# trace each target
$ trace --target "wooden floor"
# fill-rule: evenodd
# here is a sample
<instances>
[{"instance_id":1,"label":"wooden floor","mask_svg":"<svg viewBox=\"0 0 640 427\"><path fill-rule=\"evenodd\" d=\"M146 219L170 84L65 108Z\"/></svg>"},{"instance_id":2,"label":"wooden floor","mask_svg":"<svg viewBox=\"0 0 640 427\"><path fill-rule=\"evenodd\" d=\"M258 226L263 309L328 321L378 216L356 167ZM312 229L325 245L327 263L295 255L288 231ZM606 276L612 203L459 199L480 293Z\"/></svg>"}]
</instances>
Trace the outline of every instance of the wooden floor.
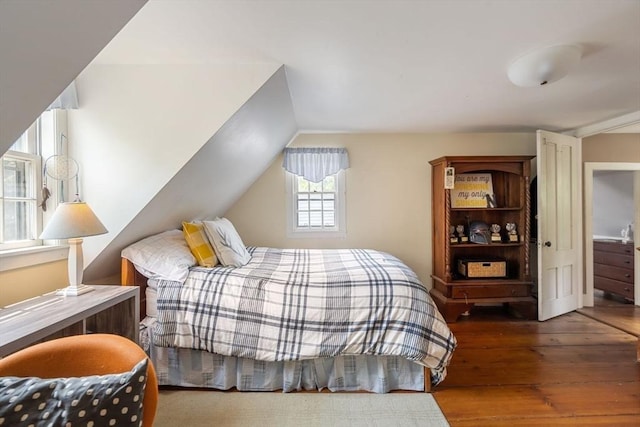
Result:
<instances>
[{"instance_id":1,"label":"wooden floor","mask_svg":"<svg viewBox=\"0 0 640 427\"><path fill-rule=\"evenodd\" d=\"M635 335L640 336L640 307L626 301L622 298L596 290L594 291L594 307L585 307L578 310L580 313L622 330Z\"/></svg>"},{"instance_id":2,"label":"wooden floor","mask_svg":"<svg viewBox=\"0 0 640 427\"><path fill-rule=\"evenodd\" d=\"M636 337L575 312L544 322L518 320L492 308L485 308L485 312L474 311L471 316L449 325L459 341L445 381L436 388L433 395L452 426L551 426L555 425L606 426L640 426L640 364L636 362Z\"/></svg>"}]
</instances>

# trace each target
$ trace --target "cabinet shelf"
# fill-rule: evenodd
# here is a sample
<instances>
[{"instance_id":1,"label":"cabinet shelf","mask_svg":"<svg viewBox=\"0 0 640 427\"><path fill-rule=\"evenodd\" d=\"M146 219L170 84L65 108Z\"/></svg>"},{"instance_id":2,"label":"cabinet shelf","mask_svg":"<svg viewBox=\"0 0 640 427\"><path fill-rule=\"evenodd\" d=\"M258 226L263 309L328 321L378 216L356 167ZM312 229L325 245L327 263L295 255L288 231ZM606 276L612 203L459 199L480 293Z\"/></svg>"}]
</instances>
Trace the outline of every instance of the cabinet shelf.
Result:
<instances>
[{"instance_id":1,"label":"cabinet shelf","mask_svg":"<svg viewBox=\"0 0 640 427\"><path fill-rule=\"evenodd\" d=\"M455 278L450 281L446 281L436 276L431 276L435 282L438 282L444 286L449 286L466 285L470 286L479 285L494 285L498 284L507 285L530 285L533 283L530 281L522 281L517 279L509 278L491 278L473 279Z\"/></svg>"},{"instance_id":2,"label":"cabinet shelf","mask_svg":"<svg viewBox=\"0 0 640 427\"><path fill-rule=\"evenodd\" d=\"M535 319L537 304L532 296L532 284L529 260L530 220L530 196L529 189L531 156L451 156L436 159L430 162L432 169L432 192L433 268L431 293L440 311L447 322L454 322L460 314L470 310L476 303L504 303L528 318ZM453 168L455 174L478 173L491 174L491 190L499 207L452 207L452 192L444 187L447 168ZM465 226L465 234L469 234L468 225L471 220L481 221L487 224L498 224L504 228L508 222L516 224L519 242L512 242L505 238L503 242L484 244L451 242L449 233L452 227ZM457 262L463 258L482 260L493 258L503 260L506 264L506 278L463 278L458 272Z\"/></svg>"},{"instance_id":3,"label":"cabinet shelf","mask_svg":"<svg viewBox=\"0 0 640 427\"><path fill-rule=\"evenodd\" d=\"M467 212L471 211L480 212L503 211L519 211L523 209L522 205L519 207L507 207L485 208L451 208L452 213L453 212Z\"/></svg>"},{"instance_id":4,"label":"cabinet shelf","mask_svg":"<svg viewBox=\"0 0 640 427\"><path fill-rule=\"evenodd\" d=\"M518 247L523 245L523 242L515 242L513 243L494 243L488 244L466 243L450 243L450 249L461 248L491 248Z\"/></svg>"}]
</instances>

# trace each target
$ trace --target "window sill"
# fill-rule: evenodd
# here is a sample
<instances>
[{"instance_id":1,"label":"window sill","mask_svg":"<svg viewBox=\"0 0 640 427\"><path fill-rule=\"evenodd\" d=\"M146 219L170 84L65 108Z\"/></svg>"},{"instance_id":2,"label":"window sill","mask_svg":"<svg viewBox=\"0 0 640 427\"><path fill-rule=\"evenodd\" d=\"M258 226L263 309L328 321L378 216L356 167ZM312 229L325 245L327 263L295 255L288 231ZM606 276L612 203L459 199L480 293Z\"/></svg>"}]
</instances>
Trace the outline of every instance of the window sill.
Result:
<instances>
[{"instance_id":1,"label":"window sill","mask_svg":"<svg viewBox=\"0 0 640 427\"><path fill-rule=\"evenodd\" d=\"M52 245L50 246L39 246L12 250L4 251L0 251L0 272L21 268L62 260L68 258L68 246L64 245Z\"/></svg>"},{"instance_id":2,"label":"window sill","mask_svg":"<svg viewBox=\"0 0 640 427\"><path fill-rule=\"evenodd\" d=\"M308 238L312 239L325 238L342 239L346 239L346 232L342 231L288 231L287 238Z\"/></svg>"}]
</instances>

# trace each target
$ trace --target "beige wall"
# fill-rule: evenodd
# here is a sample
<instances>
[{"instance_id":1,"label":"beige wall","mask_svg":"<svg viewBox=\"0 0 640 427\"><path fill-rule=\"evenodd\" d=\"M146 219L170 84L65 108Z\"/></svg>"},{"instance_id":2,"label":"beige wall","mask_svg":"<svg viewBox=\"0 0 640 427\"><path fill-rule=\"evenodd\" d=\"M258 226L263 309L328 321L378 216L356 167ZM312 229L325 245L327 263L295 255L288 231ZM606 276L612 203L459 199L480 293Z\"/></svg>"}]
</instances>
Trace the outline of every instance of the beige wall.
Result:
<instances>
[{"instance_id":1,"label":"beige wall","mask_svg":"<svg viewBox=\"0 0 640 427\"><path fill-rule=\"evenodd\" d=\"M0 273L0 308L4 306L36 296L67 286L68 282L67 261L64 260L27 267L9 270Z\"/></svg>"},{"instance_id":2,"label":"beige wall","mask_svg":"<svg viewBox=\"0 0 640 427\"><path fill-rule=\"evenodd\" d=\"M596 135L582 139L582 152L583 162L640 162L640 133L632 134L611 133Z\"/></svg>"},{"instance_id":3,"label":"beige wall","mask_svg":"<svg viewBox=\"0 0 640 427\"><path fill-rule=\"evenodd\" d=\"M386 251L398 257L414 269L424 283L430 287L431 261L431 175L430 160L447 155L535 155L535 133L501 133L492 134L301 134L293 141L292 146L347 147L350 159L350 168L346 172L347 239L307 239L286 237L286 208L285 177L281 155L225 215L235 225L245 244L258 246L312 248L371 248Z\"/></svg>"}]
</instances>

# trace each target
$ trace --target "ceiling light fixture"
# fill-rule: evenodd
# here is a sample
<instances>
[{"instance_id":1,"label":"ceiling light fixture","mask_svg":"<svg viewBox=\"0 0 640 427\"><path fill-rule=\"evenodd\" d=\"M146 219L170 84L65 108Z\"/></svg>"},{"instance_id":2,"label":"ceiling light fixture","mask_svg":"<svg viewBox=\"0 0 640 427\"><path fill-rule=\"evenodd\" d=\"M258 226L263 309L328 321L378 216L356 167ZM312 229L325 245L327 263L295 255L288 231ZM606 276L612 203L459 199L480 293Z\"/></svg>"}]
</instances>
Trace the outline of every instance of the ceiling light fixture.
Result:
<instances>
[{"instance_id":1,"label":"ceiling light fixture","mask_svg":"<svg viewBox=\"0 0 640 427\"><path fill-rule=\"evenodd\" d=\"M512 83L518 86L524 87L543 86L561 79L567 75L580 61L582 54L582 50L580 46L576 45L558 45L535 50L520 57L513 62L508 69L508 76Z\"/></svg>"}]
</instances>

